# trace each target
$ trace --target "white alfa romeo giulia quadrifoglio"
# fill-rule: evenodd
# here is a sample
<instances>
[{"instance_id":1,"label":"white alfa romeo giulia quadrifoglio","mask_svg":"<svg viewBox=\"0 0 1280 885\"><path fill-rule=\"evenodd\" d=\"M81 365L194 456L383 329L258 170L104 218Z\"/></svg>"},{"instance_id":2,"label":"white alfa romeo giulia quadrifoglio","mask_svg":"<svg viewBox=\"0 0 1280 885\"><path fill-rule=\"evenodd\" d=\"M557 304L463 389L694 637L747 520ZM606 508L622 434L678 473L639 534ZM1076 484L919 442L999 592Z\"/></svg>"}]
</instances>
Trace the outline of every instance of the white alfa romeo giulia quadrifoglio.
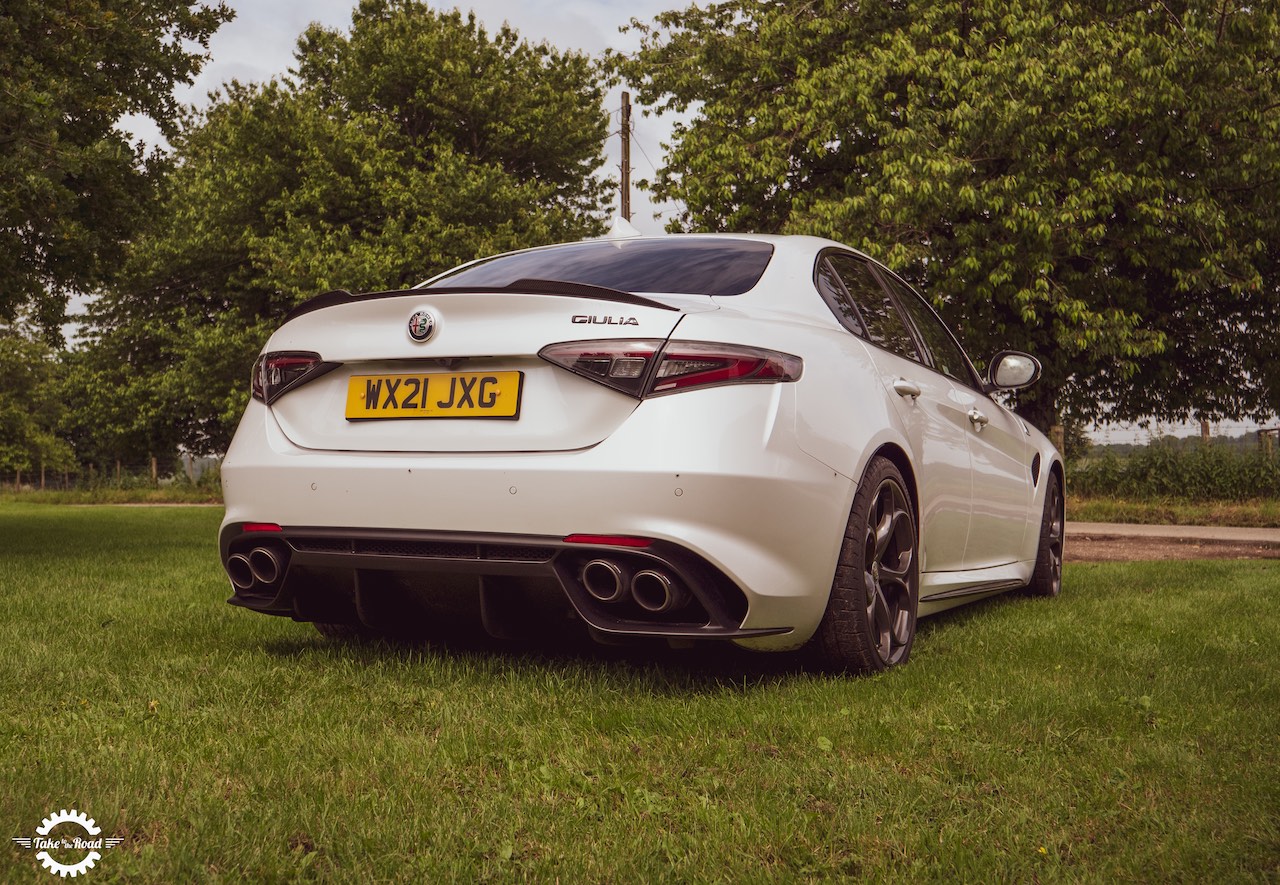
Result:
<instances>
[{"instance_id":1,"label":"white alfa romeo giulia quadrifoglio","mask_svg":"<svg viewBox=\"0 0 1280 885\"><path fill-rule=\"evenodd\" d=\"M1060 585L1063 536L1063 477L1060 455L1046 438L990 396L1030 384L1040 372L1035 358L1009 350L995 355L983 380L928 303L887 269L839 243L808 237L684 235L595 240L523 251L472 262L408 291L323 294L295 308L271 338L252 371L252 398L222 467L226 507L219 548L238 606L315 623L327 636L414 632L448 611L471 610L490 633L503 637L574 619L598 637L723 638L757 650L806 649L821 666L872 672L908 659L918 617L1012 588L1056 596Z\"/></svg>"}]
</instances>

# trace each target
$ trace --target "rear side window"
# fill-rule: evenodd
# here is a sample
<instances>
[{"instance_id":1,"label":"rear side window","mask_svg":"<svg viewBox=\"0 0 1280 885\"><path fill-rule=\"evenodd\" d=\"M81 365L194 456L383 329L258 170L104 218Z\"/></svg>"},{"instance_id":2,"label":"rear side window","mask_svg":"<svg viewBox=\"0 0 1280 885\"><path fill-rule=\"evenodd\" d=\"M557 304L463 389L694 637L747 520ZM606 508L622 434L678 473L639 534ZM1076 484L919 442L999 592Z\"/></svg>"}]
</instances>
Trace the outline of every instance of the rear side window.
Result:
<instances>
[{"instance_id":1,"label":"rear side window","mask_svg":"<svg viewBox=\"0 0 1280 885\"><path fill-rule=\"evenodd\" d=\"M954 380L971 387L978 386L962 350L940 319L921 297L901 281L886 273L883 277L888 285L892 288L905 312L909 314L926 346L936 369Z\"/></svg>"},{"instance_id":2,"label":"rear side window","mask_svg":"<svg viewBox=\"0 0 1280 885\"><path fill-rule=\"evenodd\" d=\"M873 343L898 355L920 362L921 358L912 335L888 293L875 277L867 263L856 256L840 253L829 253L826 257L862 321L862 332L854 329ZM845 313L844 309L837 311L840 316Z\"/></svg>"},{"instance_id":3,"label":"rear side window","mask_svg":"<svg viewBox=\"0 0 1280 885\"><path fill-rule=\"evenodd\" d=\"M551 280L599 286L630 293L653 293L731 296L749 291L759 280L773 255L773 246L765 242L691 237L687 239L590 241L492 258L459 270L433 281L430 287L505 287L524 279Z\"/></svg>"}]
</instances>

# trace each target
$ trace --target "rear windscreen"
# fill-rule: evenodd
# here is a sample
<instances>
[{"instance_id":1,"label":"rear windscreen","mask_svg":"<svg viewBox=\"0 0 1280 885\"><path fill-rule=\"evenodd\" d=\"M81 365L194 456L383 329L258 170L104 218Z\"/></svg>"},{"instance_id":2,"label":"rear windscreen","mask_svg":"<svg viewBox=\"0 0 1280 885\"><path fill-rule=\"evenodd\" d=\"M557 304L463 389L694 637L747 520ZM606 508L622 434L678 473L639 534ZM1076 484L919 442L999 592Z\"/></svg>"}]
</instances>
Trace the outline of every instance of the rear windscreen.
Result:
<instances>
[{"instance_id":1,"label":"rear windscreen","mask_svg":"<svg viewBox=\"0 0 1280 885\"><path fill-rule=\"evenodd\" d=\"M524 279L550 280L587 284L633 293L697 294L718 296L739 295L751 289L761 277L772 255L773 245L760 241L688 238L668 240L626 240L592 241L496 257L467 267L433 281L430 287L505 287Z\"/></svg>"}]
</instances>

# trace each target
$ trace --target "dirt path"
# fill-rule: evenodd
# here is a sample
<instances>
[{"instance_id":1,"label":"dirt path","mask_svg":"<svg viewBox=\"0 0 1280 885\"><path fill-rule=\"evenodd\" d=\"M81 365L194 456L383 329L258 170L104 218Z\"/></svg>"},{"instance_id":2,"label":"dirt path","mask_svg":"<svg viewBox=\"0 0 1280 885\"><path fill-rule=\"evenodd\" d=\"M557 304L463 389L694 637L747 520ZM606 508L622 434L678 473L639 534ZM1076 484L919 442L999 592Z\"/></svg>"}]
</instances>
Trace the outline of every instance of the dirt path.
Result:
<instances>
[{"instance_id":1,"label":"dirt path","mask_svg":"<svg viewBox=\"0 0 1280 885\"><path fill-rule=\"evenodd\" d=\"M1280 559L1280 546L1274 544L1198 539L1179 539L1140 537L1099 536L1084 534L1068 534L1064 549L1065 561L1074 562L1150 561L1172 559Z\"/></svg>"}]
</instances>

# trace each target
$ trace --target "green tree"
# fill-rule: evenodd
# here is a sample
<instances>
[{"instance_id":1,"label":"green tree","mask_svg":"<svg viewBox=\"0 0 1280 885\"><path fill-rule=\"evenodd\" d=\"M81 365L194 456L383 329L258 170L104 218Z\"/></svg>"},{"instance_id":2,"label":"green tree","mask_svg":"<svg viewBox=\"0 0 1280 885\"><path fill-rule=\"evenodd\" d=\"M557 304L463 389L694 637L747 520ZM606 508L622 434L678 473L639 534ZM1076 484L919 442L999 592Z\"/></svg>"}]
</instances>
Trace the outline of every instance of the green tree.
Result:
<instances>
[{"instance_id":1,"label":"green tree","mask_svg":"<svg viewBox=\"0 0 1280 885\"><path fill-rule=\"evenodd\" d=\"M644 42L636 54L611 60L647 105L686 113L652 189L686 206L673 228L811 233L840 239L883 259L920 285L979 355L1009 345L1033 351L1045 362L1045 380L1022 396L1019 407L1043 427L1067 412L1077 419L1263 416L1280 408L1280 377L1272 354L1280 322L1280 177L1280 12L1276 5L1180 0L1148 5L1099 0L918 0L871 4L837 0L734 0L660 15L651 26L633 22Z\"/></svg>"},{"instance_id":2,"label":"green tree","mask_svg":"<svg viewBox=\"0 0 1280 885\"><path fill-rule=\"evenodd\" d=\"M483 254L601 233L608 186L596 179L608 124L599 72L585 56L528 44L506 26L491 36L472 16L438 12L411 0L364 0L346 33L313 26L300 37L292 79L261 85L229 84L196 122L175 137L175 167L147 233L136 241L121 279L92 307L90 359L100 374L134 390L116 424L141 421L155 440L174 430L181 445L198 452L224 451L247 398L248 374L255 354L291 306L319 292L339 287L357 291L403 287Z\"/></svg>"},{"instance_id":3,"label":"green tree","mask_svg":"<svg viewBox=\"0 0 1280 885\"><path fill-rule=\"evenodd\" d=\"M0 326L0 473L38 475L41 468L60 470L70 467L73 461L71 448L57 433L65 412L64 402L58 395L59 368L54 351L44 342L25 333L16 326Z\"/></svg>"},{"instance_id":4,"label":"green tree","mask_svg":"<svg viewBox=\"0 0 1280 885\"><path fill-rule=\"evenodd\" d=\"M146 162L117 125L123 114L149 115L167 135L175 132L179 109L173 95L174 84L191 82L203 62L209 36L233 15L223 3L205 5L175 0L7 0L0 9L0 231L0 321L12 322L21 310L29 311L46 334L56 338L70 291L89 291L109 278L123 256L122 247L146 217L152 196L151 177L157 161Z\"/></svg>"}]
</instances>

